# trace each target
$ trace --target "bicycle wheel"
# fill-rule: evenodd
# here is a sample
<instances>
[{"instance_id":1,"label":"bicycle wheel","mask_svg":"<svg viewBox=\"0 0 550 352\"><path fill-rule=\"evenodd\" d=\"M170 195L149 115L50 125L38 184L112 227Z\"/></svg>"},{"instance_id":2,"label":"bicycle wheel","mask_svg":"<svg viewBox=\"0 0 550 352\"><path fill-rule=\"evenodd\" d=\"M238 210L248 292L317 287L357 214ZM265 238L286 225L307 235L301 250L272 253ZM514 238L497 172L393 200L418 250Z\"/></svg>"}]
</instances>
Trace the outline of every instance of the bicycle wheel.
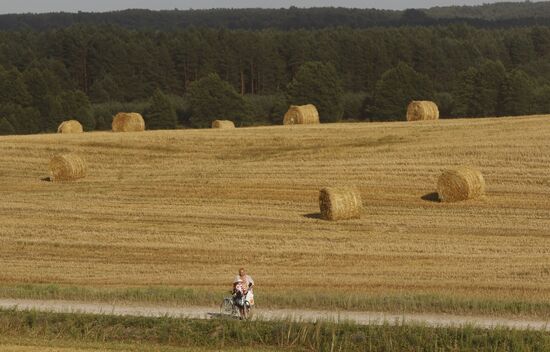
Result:
<instances>
[{"instance_id":1,"label":"bicycle wheel","mask_svg":"<svg viewBox=\"0 0 550 352\"><path fill-rule=\"evenodd\" d=\"M234 311L234 305L232 299L232 298L225 297L223 301L220 306L220 314L223 315L232 315Z\"/></svg>"}]
</instances>

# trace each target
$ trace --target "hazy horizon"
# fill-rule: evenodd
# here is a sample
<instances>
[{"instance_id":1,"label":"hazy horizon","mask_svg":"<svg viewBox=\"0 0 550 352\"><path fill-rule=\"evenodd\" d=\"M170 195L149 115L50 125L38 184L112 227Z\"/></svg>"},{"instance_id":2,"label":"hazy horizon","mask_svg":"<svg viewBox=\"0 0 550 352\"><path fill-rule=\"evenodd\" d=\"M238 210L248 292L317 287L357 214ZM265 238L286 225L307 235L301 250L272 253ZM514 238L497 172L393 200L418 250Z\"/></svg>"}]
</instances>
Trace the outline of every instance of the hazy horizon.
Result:
<instances>
[{"instance_id":1,"label":"hazy horizon","mask_svg":"<svg viewBox=\"0 0 550 352\"><path fill-rule=\"evenodd\" d=\"M481 5L485 3L506 2L514 2L509 1L465 0L460 1L438 0L344 0L338 1L316 0L273 0L269 1L247 0L190 0L186 1L176 0L158 0L153 3L151 0L97 0L93 2L78 0L51 0L46 2L42 0L23 0L16 2L9 0L0 0L0 14L15 13L75 12L81 11L88 12L103 12L133 8L157 10L170 9L198 9L221 8L287 8L291 6L306 7L323 7L328 6L339 7L393 9L394 10L410 8L427 8L437 6Z\"/></svg>"}]
</instances>

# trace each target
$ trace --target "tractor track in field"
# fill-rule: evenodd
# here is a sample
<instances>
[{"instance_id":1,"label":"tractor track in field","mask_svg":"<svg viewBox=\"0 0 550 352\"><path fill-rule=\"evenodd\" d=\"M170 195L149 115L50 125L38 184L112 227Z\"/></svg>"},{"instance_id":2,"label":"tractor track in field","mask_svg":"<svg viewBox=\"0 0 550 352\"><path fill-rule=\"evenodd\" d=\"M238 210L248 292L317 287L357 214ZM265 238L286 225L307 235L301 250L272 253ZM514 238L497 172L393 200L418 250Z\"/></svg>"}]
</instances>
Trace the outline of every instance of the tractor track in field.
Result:
<instances>
[{"instance_id":1,"label":"tractor track in field","mask_svg":"<svg viewBox=\"0 0 550 352\"><path fill-rule=\"evenodd\" d=\"M528 329L550 331L550 320L483 316L471 316L436 313L402 313L339 311L280 309L258 309L254 309L254 319L261 320L277 320L286 319L311 322L316 321L351 322L362 325L377 324L401 325L406 324L419 324L436 327L458 327L466 325L484 328L492 328L499 327L524 330ZM160 317L166 317L197 319L214 319L223 317L216 307L194 307L154 306L101 303L88 303L73 301L12 299L0 299L0 309L33 310L44 312L94 314L125 316Z\"/></svg>"}]
</instances>

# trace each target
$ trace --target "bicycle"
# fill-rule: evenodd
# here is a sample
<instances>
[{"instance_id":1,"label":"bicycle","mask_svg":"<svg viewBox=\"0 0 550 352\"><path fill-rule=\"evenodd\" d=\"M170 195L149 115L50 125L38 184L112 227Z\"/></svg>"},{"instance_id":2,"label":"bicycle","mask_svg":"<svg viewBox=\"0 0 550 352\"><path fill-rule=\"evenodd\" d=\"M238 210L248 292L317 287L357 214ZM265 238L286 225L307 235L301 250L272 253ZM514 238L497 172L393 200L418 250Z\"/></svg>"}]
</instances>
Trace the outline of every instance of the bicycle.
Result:
<instances>
[{"instance_id":1,"label":"bicycle","mask_svg":"<svg viewBox=\"0 0 550 352\"><path fill-rule=\"evenodd\" d=\"M231 317L235 316L239 313L238 309L234 303L233 298L233 296L225 296L220 306L220 313L222 316L227 315L231 316Z\"/></svg>"},{"instance_id":2,"label":"bicycle","mask_svg":"<svg viewBox=\"0 0 550 352\"><path fill-rule=\"evenodd\" d=\"M237 317L244 320L247 320L251 318L251 306L249 302L243 296L239 297L235 295L231 296L225 296L220 306L220 313L222 316L227 315L231 317Z\"/></svg>"}]
</instances>

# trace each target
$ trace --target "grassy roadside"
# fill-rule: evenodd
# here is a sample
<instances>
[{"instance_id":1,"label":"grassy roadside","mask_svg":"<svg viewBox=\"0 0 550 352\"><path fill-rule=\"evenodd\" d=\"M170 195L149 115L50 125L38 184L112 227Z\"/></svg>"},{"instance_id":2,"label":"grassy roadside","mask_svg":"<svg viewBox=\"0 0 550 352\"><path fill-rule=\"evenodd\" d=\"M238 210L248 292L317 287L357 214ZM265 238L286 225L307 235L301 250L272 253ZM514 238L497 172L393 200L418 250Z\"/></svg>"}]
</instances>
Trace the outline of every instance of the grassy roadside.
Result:
<instances>
[{"instance_id":1,"label":"grassy roadside","mask_svg":"<svg viewBox=\"0 0 550 352\"><path fill-rule=\"evenodd\" d=\"M295 291L291 293L285 292L261 292L258 296L258 306L268 308L287 308L370 311L439 313L534 317L546 319L550 318L550 301L537 300L527 301L504 298L499 300L477 297L454 296L437 294L391 294L387 295L350 293L346 294L336 293L320 293ZM70 286L30 284L22 285L0 286L0 297L5 298L30 299L45 299L114 302L137 304L154 304L188 306L192 305L203 306L218 306L226 292L200 289L161 287L127 288L97 288Z\"/></svg>"},{"instance_id":2,"label":"grassy roadside","mask_svg":"<svg viewBox=\"0 0 550 352\"><path fill-rule=\"evenodd\" d=\"M51 347L50 341L44 341L43 345L4 345L0 344L0 349L4 352L103 352L107 351L130 352L202 352L209 352L220 351L219 348L167 348L156 346L141 346L123 345L123 346L107 344L99 345L96 347L88 347L84 348L80 346L66 347ZM277 351L274 349L242 348L237 348L235 349L223 349L224 352L262 352Z\"/></svg>"},{"instance_id":3,"label":"grassy roadside","mask_svg":"<svg viewBox=\"0 0 550 352\"><path fill-rule=\"evenodd\" d=\"M89 342L66 339L21 338L0 338L0 350L3 352L100 352L112 351L121 352L205 352L219 351L219 348L187 347L182 347L164 346L156 344L141 343L139 344L123 343L101 342ZM246 347L242 348L232 348L224 349L225 352L266 352L275 351L275 348L251 348Z\"/></svg>"},{"instance_id":4,"label":"grassy roadside","mask_svg":"<svg viewBox=\"0 0 550 352\"><path fill-rule=\"evenodd\" d=\"M278 348L290 351L420 351L424 350L437 351L546 351L550 349L550 334L539 331L520 331L508 329L479 329L471 327L453 328L435 328L418 325L390 326L360 326L352 324L314 323L299 323L287 321L254 322L243 322L231 320L188 320L165 318L124 317L74 314L42 313L31 311L24 311L0 310L0 341L17 339L39 341L50 341L70 347L111 345L124 350L124 345L150 347L154 350L172 348L234 349L245 348L259 350Z\"/></svg>"},{"instance_id":5,"label":"grassy roadside","mask_svg":"<svg viewBox=\"0 0 550 352\"><path fill-rule=\"evenodd\" d=\"M19 339L9 338L7 339L0 339L0 350L3 352L100 352L110 351L123 352L205 352L219 351L219 348L185 347L175 347L144 343L144 344L115 343L103 342L91 343L67 339L63 340L58 339L54 340L42 339L27 339L29 338ZM232 348L224 349L225 352L265 352L274 351L277 349L271 348L248 348Z\"/></svg>"}]
</instances>

